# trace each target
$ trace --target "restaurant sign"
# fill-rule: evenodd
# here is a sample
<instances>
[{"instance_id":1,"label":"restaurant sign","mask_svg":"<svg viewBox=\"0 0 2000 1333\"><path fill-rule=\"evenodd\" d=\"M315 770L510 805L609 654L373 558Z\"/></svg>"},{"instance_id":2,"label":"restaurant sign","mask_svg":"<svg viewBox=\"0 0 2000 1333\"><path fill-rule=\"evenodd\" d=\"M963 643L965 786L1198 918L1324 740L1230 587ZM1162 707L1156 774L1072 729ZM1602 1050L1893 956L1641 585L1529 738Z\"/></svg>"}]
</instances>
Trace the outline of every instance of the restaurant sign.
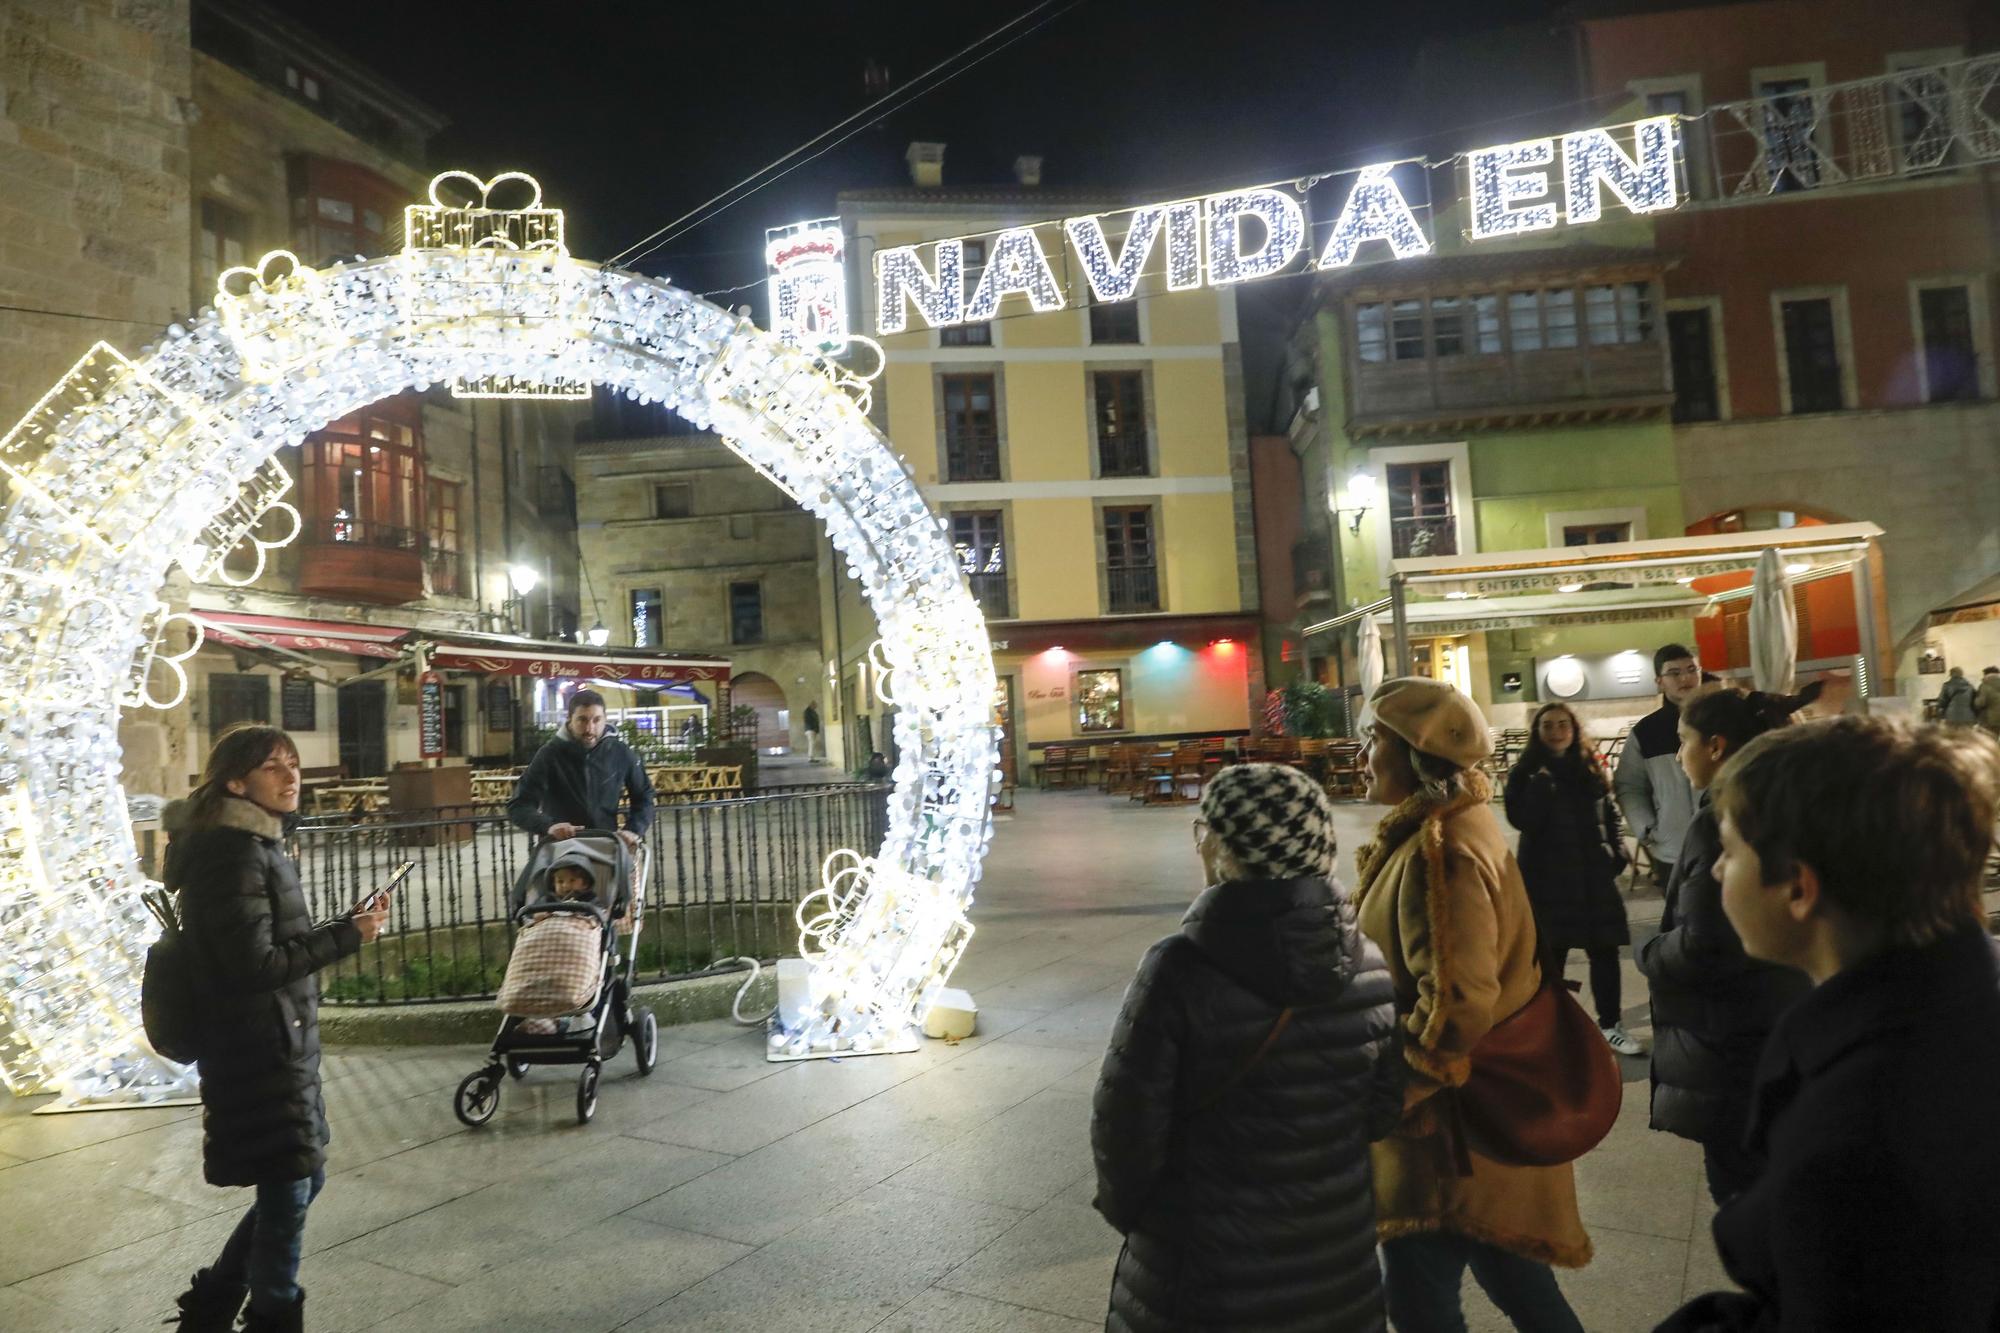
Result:
<instances>
[{"instance_id":1,"label":"restaurant sign","mask_svg":"<svg viewBox=\"0 0 2000 1333\"><path fill-rule=\"evenodd\" d=\"M617 660L437 644L430 657L431 664L439 669L477 672L494 676L522 676L546 679L585 679L611 682L656 681L667 683L728 680L731 674L727 661L640 660Z\"/></svg>"}]
</instances>

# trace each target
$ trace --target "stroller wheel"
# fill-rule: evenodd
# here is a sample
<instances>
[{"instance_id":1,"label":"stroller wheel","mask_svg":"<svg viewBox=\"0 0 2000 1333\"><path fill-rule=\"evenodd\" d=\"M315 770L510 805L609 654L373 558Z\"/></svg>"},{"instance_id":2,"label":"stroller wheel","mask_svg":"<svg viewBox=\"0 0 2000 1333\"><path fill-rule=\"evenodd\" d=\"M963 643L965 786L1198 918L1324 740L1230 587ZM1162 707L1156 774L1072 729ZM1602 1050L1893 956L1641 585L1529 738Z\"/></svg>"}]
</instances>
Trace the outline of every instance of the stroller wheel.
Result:
<instances>
[{"instance_id":1,"label":"stroller wheel","mask_svg":"<svg viewBox=\"0 0 2000 1333\"><path fill-rule=\"evenodd\" d=\"M523 1058L510 1056L507 1060L507 1072L514 1079L518 1080L523 1078L530 1067L529 1062Z\"/></svg>"},{"instance_id":2,"label":"stroller wheel","mask_svg":"<svg viewBox=\"0 0 2000 1333\"><path fill-rule=\"evenodd\" d=\"M455 1115L467 1127L478 1127L489 1121L496 1112L500 1101L500 1085L502 1070L496 1066L488 1066L468 1075L458 1087L454 1103Z\"/></svg>"},{"instance_id":3,"label":"stroller wheel","mask_svg":"<svg viewBox=\"0 0 2000 1333\"><path fill-rule=\"evenodd\" d=\"M595 1063L585 1063L578 1079L577 1108L579 1123L588 1124L593 1118L597 1101L597 1086L601 1067Z\"/></svg>"},{"instance_id":4,"label":"stroller wheel","mask_svg":"<svg viewBox=\"0 0 2000 1333\"><path fill-rule=\"evenodd\" d=\"M638 1024L635 1039L635 1056L640 1074L649 1075L656 1066L658 1036L656 1016L650 1011L645 1011Z\"/></svg>"}]
</instances>

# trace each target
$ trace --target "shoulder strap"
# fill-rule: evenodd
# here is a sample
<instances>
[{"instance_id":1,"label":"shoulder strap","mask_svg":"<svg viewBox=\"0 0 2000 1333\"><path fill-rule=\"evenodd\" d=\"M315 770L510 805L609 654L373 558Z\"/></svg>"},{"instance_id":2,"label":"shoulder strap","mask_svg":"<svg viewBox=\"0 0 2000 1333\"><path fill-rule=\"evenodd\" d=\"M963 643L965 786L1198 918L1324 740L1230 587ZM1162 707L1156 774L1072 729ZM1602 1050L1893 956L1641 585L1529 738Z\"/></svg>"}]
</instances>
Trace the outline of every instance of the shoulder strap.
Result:
<instances>
[{"instance_id":1,"label":"shoulder strap","mask_svg":"<svg viewBox=\"0 0 2000 1333\"><path fill-rule=\"evenodd\" d=\"M1294 1008L1288 1006L1281 1011L1262 1043L1251 1057L1224 1081L1216 1086L1195 1108L1197 1114L1213 1108L1264 1059L1288 1025L1294 1014Z\"/></svg>"}]
</instances>

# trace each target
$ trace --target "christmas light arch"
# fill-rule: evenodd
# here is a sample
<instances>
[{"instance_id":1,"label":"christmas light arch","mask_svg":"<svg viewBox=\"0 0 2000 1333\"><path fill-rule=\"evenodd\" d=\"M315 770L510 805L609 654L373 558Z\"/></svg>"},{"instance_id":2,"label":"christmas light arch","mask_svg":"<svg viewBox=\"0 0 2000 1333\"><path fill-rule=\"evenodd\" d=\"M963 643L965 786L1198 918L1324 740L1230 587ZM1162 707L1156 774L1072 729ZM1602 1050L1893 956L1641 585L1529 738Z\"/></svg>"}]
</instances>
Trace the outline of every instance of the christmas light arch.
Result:
<instances>
[{"instance_id":1,"label":"christmas light arch","mask_svg":"<svg viewBox=\"0 0 2000 1333\"><path fill-rule=\"evenodd\" d=\"M185 647L159 592L175 562L199 580L216 575L230 550L249 542L261 557L290 481L273 455L343 414L408 388L447 385L463 395L567 396L593 383L666 405L717 434L820 519L875 612L900 753L882 846L835 856L799 920L811 965L808 1001L772 1022L773 1059L895 1048L917 1025L972 934L966 915L990 833L989 801L997 765L991 648L947 535L902 461L853 399L854 380L725 310L657 280L571 258L563 244L561 211L542 207L539 186L515 172L488 182L448 172L406 216L406 249L388 258L311 270L281 252L223 277L216 308L175 326L134 360L96 347L0 443L8 500L0 535L0 724L0 1079L17 1092L60 1086L85 1099L170 1083L174 1072L147 1058L138 1025L137 980L151 925L120 778L119 709L172 705L185 690ZM521 207L493 206L503 188L532 194Z\"/></svg>"}]
</instances>

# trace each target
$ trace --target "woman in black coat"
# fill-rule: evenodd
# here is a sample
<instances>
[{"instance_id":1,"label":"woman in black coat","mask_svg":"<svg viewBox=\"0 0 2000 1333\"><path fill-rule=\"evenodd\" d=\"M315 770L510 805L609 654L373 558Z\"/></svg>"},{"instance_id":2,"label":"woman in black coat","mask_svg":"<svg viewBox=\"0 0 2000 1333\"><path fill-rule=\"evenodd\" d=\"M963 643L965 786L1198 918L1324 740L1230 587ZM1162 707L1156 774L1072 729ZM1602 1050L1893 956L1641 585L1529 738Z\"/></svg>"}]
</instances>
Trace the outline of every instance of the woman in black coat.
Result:
<instances>
[{"instance_id":1,"label":"woman in black coat","mask_svg":"<svg viewBox=\"0 0 2000 1333\"><path fill-rule=\"evenodd\" d=\"M1622 1055L1643 1055L1643 1049L1622 1027L1622 982L1619 949L1631 942L1625 909L1615 882L1626 861L1619 817L1602 770L1584 744L1581 724L1567 704L1549 703L1535 713L1527 747L1509 775L1504 796L1508 820L1521 832L1517 857L1534 914L1545 978L1562 978L1571 949L1582 948L1588 960L1591 991L1601 1029L1612 1048Z\"/></svg>"},{"instance_id":2,"label":"woman in black coat","mask_svg":"<svg viewBox=\"0 0 2000 1333\"><path fill-rule=\"evenodd\" d=\"M301 1328L304 1294L297 1285L305 1212L324 1183L325 1148L329 1138L321 1089L317 972L378 935L387 902L325 924L313 925L295 866L282 843L299 798L298 751L288 735L274 727L246 724L223 733L207 760L202 783L172 814L165 878L176 902L203 996L198 1070L203 1111L205 1179L217 1186L255 1186L257 1196L212 1267L200 1271L178 1302L182 1329L228 1330L248 1296L246 1331Z\"/></svg>"},{"instance_id":3,"label":"woman in black coat","mask_svg":"<svg viewBox=\"0 0 2000 1333\"><path fill-rule=\"evenodd\" d=\"M1207 882L1176 934L1153 946L1141 963L1115 1025L1095 1094L1092 1121L1098 1211L1127 1238L1114 1274L1106 1327L1119 1333L1186 1329L1367 1331L1384 1329L1369 1145L1397 1125L1403 1080L1391 979L1376 949L1362 936L1333 880L1335 843L1330 806L1318 785L1288 767L1254 764L1225 768L1210 785L1194 828Z\"/></svg>"}]
</instances>

